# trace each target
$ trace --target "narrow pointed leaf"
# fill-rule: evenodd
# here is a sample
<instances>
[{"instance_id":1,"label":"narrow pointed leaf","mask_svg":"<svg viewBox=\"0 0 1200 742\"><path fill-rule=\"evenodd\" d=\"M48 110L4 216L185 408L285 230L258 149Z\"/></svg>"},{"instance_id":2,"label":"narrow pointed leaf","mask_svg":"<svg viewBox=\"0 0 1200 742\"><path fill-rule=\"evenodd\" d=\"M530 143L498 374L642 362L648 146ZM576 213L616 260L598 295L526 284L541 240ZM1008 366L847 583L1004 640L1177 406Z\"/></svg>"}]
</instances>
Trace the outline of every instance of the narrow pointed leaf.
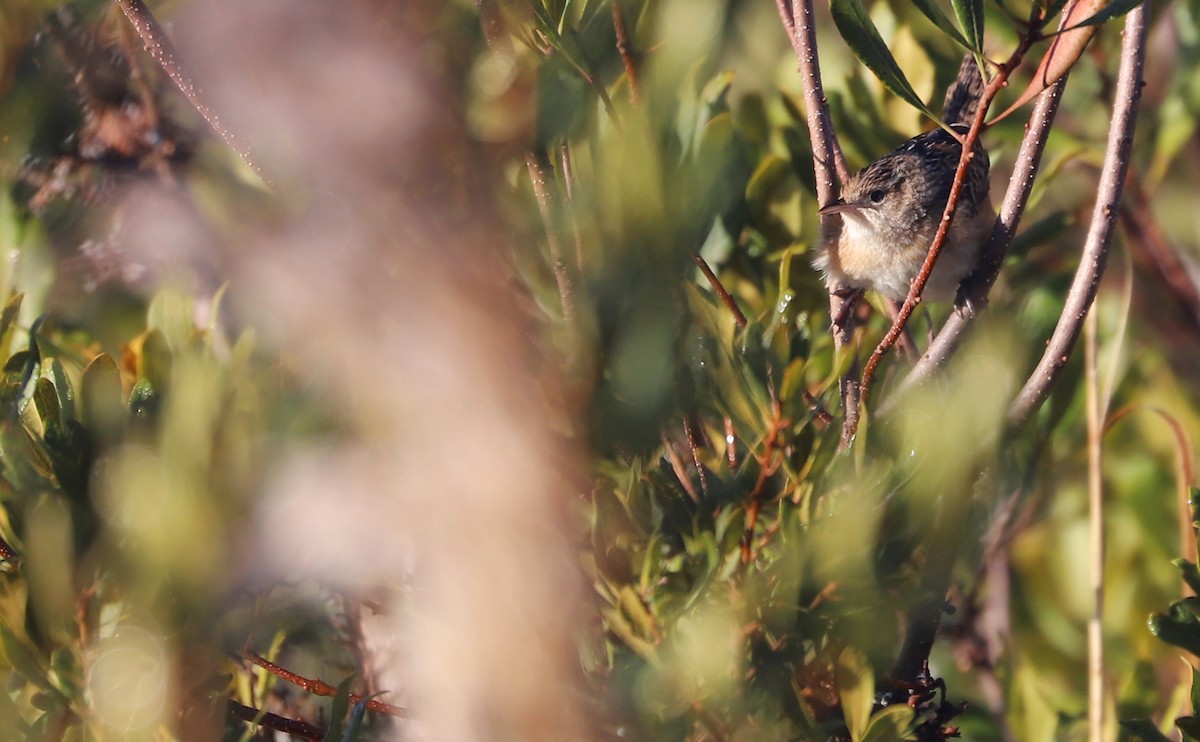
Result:
<instances>
[{"instance_id":1,"label":"narrow pointed leaf","mask_svg":"<svg viewBox=\"0 0 1200 742\"><path fill-rule=\"evenodd\" d=\"M965 49L972 51L977 51L963 35L951 19L945 13L937 0L913 0L913 3L924 16L928 19L940 30Z\"/></svg>"},{"instance_id":2,"label":"narrow pointed leaf","mask_svg":"<svg viewBox=\"0 0 1200 742\"><path fill-rule=\"evenodd\" d=\"M861 742L867 729L874 702L875 681L872 667L866 657L854 647L847 647L838 658L835 673L839 696L845 721L851 737L856 742Z\"/></svg>"},{"instance_id":3,"label":"narrow pointed leaf","mask_svg":"<svg viewBox=\"0 0 1200 742\"><path fill-rule=\"evenodd\" d=\"M984 19L983 0L952 0L952 5L957 19L968 42L969 49L979 54L982 50L982 42L984 35Z\"/></svg>"},{"instance_id":4,"label":"narrow pointed leaf","mask_svg":"<svg viewBox=\"0 0 1200 742\"><path fill-rule=\"evenodd\" d=\"M57 359L52 359L50 365L50 370L61 413L65 420L75 420L76 418L74 390L63 366Z\"/></svg>"},{"instance_id":5,"label":"narrow pointed leaf","mask_svg":"<svg viewBox=\"0 0 1200 742\"><path fill-rule=\"evenodd\" d=\"M882 84L903 100L937 122L938 117L927 107L914 90L892 55L860 0L831 0L830 7L835 25L857 58L861 61L878 77Z\"/></svg>"},{"instance_id":6,"label":"narrow pointed leaf","mask_svg":"<svg viewBox=\"0 0 1200 742\"><path fill-rule=\"evenodd\" d=\"M1192 683L1189 697L1192 705L1192 709L1200 709L1200 672L1191 667Z\"/></svg>"},{"instance_id":7,"label":"narrow pointed leaf","mask_svg":"<svg viewBox=\"0 0 1200 742\"><path fill-rule=\"evenodd\" d=\"M100 354L90 363L84 372L81 384L81 399L84 420L91 430L103 440L113 440L123 428L126 417L125 401L120 372L114 360L106 354Z\"/></svg>"},{"instance_id":8,"label":"narrow pointed leaf","mask_svg":"<svg viewBox=\"0 0 1200 742\"><path fill-rule=\"evenodd\" d=\"M343 735L343 726L349 706L350 689L355 676L349 676L338 685L331 708L330 721L325 737L325 742L341 742Z\"/></svg>"},{"instance_id":9,"label":"narrow pointed leaf","mask_svg":"<svg viewBox=\"0 0 1200 742\"><path fill-rule=\"evenodd\" d=\"M908 739L916 712L906 705L901 704L888 707L873 715L863 736L861 742L891 742L898 740Z\"/></svg>"},{"instance_id":10,"label":"narrow pointed leaf","mask_svg":"<svg viewBox=\"0 0 1200 742\"><path fill-rule=\"evenodd\" d=\"M17 324L24 295L20 293L16 293L8 300L0 313L0 352L6 356L10 353L11 340Z\"/></svg>"}]
</instances>

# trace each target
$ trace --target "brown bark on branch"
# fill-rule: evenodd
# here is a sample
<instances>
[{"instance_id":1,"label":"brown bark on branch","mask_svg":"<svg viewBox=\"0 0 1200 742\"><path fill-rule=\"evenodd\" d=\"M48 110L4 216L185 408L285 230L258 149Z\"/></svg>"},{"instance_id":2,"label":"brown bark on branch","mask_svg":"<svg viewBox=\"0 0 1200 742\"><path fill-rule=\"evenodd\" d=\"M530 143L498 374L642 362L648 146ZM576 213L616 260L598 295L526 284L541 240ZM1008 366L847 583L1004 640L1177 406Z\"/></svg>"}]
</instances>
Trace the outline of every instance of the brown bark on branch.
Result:
<instances>
[{"instance_id":1,"label":"brown bark on branch","mask_svg":"<svg viewBox=\"0 0 1200 742\"><path fill-rule=\"evenodd\" d=\"M1037 366L1011 404L1007 414L1009 424L1015 427L1023 425L1037 411L1048 396L1069 358L1096 295L1119 214L1122 189L1129 163L1142 88L1146 46L1148 0L1128 14L1126 18L1112 122L1095 204L1081 260L1058 323Z\"/></svg>"},{"instance_id":2,"label":"brown bark on branch","mask_svg":"<svg viewBox=\"0 0 1200 742\"><path fill-rule=\"evenodd\" d=\"M848 179L849 173L845 158L836 138L822 84L815 35L815 27L811 0L777 0L777 8L797 57L803 92L807 125L811 144L818 201L822 204L831 203L838 195L839 185ZM844 416L841 448L848 446L857 427L859 404L858 378L859 368L856 360L839 382ZM853 320L850 304L855 298L830 293L830 317L845 318L843 322L835 322L833 328L834 343L839 355L853 347ZM822 220L822 229L829 228L825 221L837 217L825 216Z\"/></svg>"}]
</instances>

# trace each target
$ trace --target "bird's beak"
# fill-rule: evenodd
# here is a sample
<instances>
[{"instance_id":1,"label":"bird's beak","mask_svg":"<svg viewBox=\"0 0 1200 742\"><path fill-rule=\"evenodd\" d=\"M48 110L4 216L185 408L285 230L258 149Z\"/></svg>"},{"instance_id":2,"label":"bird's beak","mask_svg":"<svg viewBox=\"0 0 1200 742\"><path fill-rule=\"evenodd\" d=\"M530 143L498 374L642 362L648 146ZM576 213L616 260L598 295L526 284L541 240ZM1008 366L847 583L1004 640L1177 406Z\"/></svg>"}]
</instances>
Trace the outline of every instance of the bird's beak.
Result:
<instances>
[{"instance_id":1,"label":"bird's beak","mask_svg":"<svg viewBox=\"0 0 1200 742\"><path fill-rule=\"evenodd\" d=\"M849 212L858 212L861 208L859 205L845 202L840 198L821 209L816 213L821 216L826 216Z\"/></svg>"}]
</instances>

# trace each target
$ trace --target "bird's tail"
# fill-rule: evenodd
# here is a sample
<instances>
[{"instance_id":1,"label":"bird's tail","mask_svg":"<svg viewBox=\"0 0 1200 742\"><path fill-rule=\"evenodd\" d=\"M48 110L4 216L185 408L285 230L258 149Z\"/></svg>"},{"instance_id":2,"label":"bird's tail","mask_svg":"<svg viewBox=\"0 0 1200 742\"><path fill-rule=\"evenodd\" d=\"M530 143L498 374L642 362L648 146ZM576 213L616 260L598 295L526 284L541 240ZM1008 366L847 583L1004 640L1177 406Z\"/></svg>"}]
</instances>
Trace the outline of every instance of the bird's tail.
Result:
<instances>
[{"instance_id":1,"label":"bird's tail","mask_svg":"<svg viewBox=\"0 0 1200 742\"><path fill-rule=\"evenodd\" d=\"M969 124L975 116L984 90L984 81L979 67L973 55L967 54L963 59L955 79L947 91L943 109L943 120L950 124L962 123Z\"/></svg>"}]
</instances>

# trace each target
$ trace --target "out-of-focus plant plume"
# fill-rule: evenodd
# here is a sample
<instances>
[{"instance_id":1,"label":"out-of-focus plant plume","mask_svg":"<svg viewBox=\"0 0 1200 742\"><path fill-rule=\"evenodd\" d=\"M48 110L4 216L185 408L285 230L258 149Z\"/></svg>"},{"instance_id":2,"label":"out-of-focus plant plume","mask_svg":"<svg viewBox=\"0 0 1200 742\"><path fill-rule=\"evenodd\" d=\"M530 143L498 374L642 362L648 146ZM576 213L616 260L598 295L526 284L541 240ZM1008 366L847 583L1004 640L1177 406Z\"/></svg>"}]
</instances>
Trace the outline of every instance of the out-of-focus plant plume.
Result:
<instances>
[{"instance_id":1,"label":"out-of-focus plant plume","mask_svg":"<svg viewBox=\"0 0 1200 742\"><path fill-rule=\"evenodd\" d=\"M1094 364L1078 349L1028 425L1011 425L1008 407L1047 345L1080 259L1108 135L1127 1L1112 6L1074 67L1027 208L997 284L954 358L912 391L902 381L955 307L924 302L878 371L855 438L843 440L843 385L892 325L889 303L868 293L853 311L853 343L835 346L827 287L811 263L822 237L808 106L785 18L809 3L732 0L307 0L130 2L6 0L0 8L0 719L2 739L889 740L1031 740L1087 737L1089 580L1088 443L1103 446L1106 739L1200 739L1189 663L1199 654L1192 458L1200 429L1200 303L1197 225L1199 3L1158 2L1150 16L1146 83L1117 235L1094 307ZM1064 3L832 0L813 9L826 104L851 173L935 124L871 64L869 25L917 97L936 112L968 45L999 63L1030 33L1026 19ZM1002 200L1026 127L1028 104L986 131L994 202ZM1051 40L1038 38L991 110L1001 112L1028 87ZM146 16L170 41L166 57L146 52ZM1089 439L1088 384L1105 414Z\"/></svg>"}]
</instances>

